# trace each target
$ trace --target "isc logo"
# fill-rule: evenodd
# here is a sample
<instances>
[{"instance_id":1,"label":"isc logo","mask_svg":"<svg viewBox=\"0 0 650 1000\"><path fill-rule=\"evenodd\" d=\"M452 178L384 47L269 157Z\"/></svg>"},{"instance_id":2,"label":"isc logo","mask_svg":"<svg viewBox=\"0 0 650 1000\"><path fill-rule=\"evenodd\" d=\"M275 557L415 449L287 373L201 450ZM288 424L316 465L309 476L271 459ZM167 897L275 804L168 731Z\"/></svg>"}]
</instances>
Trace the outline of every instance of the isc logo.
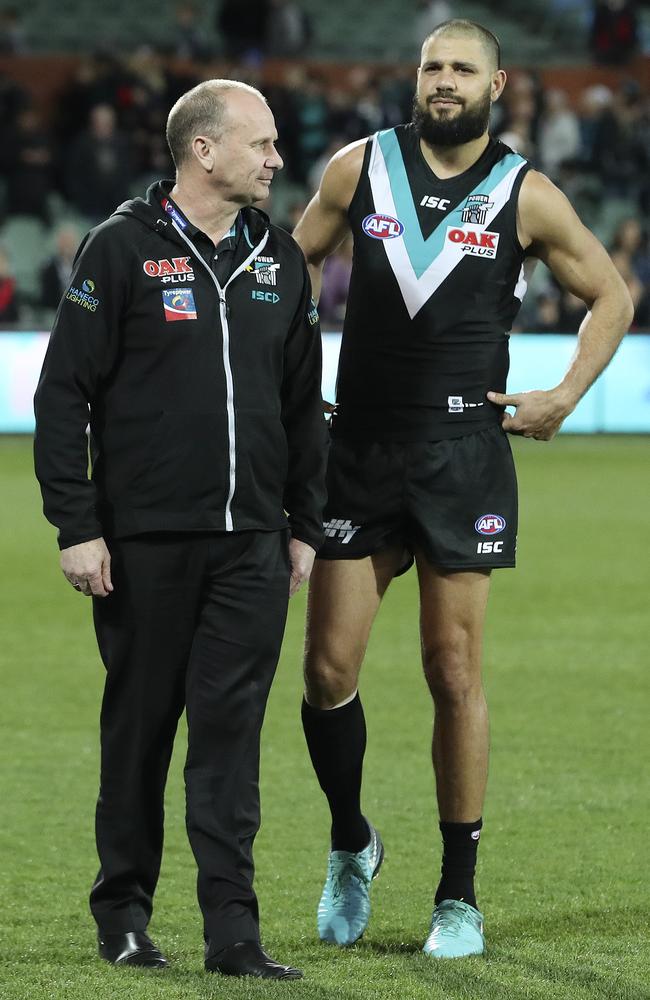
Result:
<instances>
[{"instance_id":1,"label":"isc logo","mask_svg":"<svg viewBox=\"0 0 650 1000\"><path fill-rule=\"evenodd\" d=\"M404 231L404 226L398 219L384 214L373 214L364 218L362 225L364 232L369 236L375 239L391 239L400 236Z\"/></svg>"},{"instance_id":2,"label":"isc logo","mask_svg":"<svg viewBox=\"0 0 650 1000\"><path fill-rule=\"evenodd\" d=\"M251 290L251 298L256 301L261 301L275 304L280 301L280 296L274 292L258 290Z\"/></svg>"},{"instance_id":3,"label":"isc logo","mask_svg":"<svg viewBox=\"0 0 650 1000\"><path fill-rule=\"evenodd\" d=\"M494 542L490 541L484 541L482 542L478 542L477 547L477 553L479 554L502 553L503 549L503 541L498 541Z\"/></svg>"},{"instance_id":4,"label":"isc logo","mask_svg":"<svg viewBox=\"0 0 650 1000\"><path fill-rule=\"evenodd\" d=\"M478 232L471 229L464 229L453 227L447 227L447 240L460 246L464 253L484 257L491 259L496 257L500 234L488 231Z\"/></svg>"},{"instance_id":5,"label":"isc logo","mask_svg":"<svg viewBox=\"0 0 650 1000\"><path fill-rule=\"evenodd\" d=\"M484 514L479 517L475 523L475 530L482 535L494 535L502 532L506 526L506 521L501 515L493 514Z\"/></svg>"},{"instance_id":6,"label":"isc logo","mask_svg":"<svg viewBox=\"0 0 650 1000\"><path fill-rule=\"evenodd\" d=\"M444 211L448 208L450 201L449 199L445 199L433 196L426 196L425 194L420 203L420 207L435 208Z\"/></svg>"}]
</instances>

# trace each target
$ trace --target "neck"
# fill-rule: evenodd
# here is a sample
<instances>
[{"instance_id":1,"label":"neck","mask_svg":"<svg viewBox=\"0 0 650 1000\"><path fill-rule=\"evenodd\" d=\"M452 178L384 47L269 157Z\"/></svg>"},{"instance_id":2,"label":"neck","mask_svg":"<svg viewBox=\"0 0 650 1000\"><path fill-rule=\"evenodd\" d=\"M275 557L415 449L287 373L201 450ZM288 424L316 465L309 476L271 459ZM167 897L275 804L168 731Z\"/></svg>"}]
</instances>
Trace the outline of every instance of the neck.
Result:
<instances>
[{"instance_id":1,"label":"neck","mask_svg":"<svg viewBox=\"0 0 650 1000\"><path fill-rule=\"evenodd\" d=\"M242 206L223 199L210 190L206 191L205 186L191 178L178 176L169 196L178 206L189 221L203 232L217 245L230 230Z\"/></svg>"},{"instance_id":2,"label":"neck","mask_svg":"<svg viewBox=\"0 0 650 1000\"><path fill-rule=\"evenodd\" d=\"M423 139L419 140L422 153L426 161L436 175L441 178L449 178L462 173L473 165L483 153L489 142L489 135L486 131L482 136L475 140L452 147L432 147L425 143Z\"/></svg>"}]
</instances>

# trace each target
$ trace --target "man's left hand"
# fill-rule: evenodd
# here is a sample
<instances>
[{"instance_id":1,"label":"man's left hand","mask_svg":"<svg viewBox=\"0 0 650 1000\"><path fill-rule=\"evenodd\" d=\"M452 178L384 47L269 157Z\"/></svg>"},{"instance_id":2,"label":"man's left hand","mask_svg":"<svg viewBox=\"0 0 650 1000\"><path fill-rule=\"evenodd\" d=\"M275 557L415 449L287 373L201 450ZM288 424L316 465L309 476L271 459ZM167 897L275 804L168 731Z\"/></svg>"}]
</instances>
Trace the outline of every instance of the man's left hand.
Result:
<instances>
[{"instance_id":1,"label":"man's left hand","mask_svg":"<svg viewBox=\"0 0 650 1000\"><path fill-rule=\"evenodd\" d=\"M292 597L309 578L313 565L316 553L313 547L306 543L297 539L292 538L289 543L289 556L291 572L289 596Z\"/></svg>"},{"instance_id":2,"label":"man's left hand","mask_svg":"<svg viewBox=\"0 0 650 1000\"><path fill-rule=\"evenodd\" d=\"M509 433L540 440L550 440L555 436L564 420L573 409L557 388L547 391L537 390L523 393L507 394L491 391L486 394L491 403L501 406L512 406L517 409L514 415L503 412L501 423L503 430Z\"/></svg>"}]
</instances>

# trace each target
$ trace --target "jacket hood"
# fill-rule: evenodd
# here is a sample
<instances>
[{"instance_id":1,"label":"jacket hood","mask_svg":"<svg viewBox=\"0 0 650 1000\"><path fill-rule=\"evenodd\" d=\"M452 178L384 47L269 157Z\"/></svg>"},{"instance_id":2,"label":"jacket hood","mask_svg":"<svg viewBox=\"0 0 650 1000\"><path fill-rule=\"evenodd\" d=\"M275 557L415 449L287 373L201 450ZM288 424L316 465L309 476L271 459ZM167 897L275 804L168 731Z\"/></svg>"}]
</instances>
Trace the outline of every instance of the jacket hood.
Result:
<instances>
[{"instance_id":1,"label":"jacket hood","mask_svg":"<svg viewBox=\"0 0 650 1000\"><path fill-rule=\"evenodd\" d=\"M155 181L149 186L144 197L138 197L124 201L112 214L116 216L128 216L136 218L145 225L163 235L169 236L173 238L177 236L169 216L162 207L161 199L167 195L174 185L172 180ZM270 226L270 220L267 214L258 208L247 206L242 209L243 217L253 240L259 241Z\"/></svg>"}]
</instances>

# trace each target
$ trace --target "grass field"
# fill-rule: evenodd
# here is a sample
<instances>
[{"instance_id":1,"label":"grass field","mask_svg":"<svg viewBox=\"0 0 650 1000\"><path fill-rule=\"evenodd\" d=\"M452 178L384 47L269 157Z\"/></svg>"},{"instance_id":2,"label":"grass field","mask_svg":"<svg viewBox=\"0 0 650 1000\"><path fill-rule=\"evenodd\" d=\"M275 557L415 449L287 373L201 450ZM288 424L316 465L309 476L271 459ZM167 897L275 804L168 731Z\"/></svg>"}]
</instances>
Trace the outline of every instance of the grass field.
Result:
<instances>
[{"instance_id":1,"label":"grass field","mask_svg":"<svg viewBox=\"0 0 650 1000\"><path fill-rule=\"evenodd\" d=\"M179 734L168 790L166 852L151 932L174 964L164 973L112 969L97 960L86 896L96 869L92 822L98 770L97 719L103 672L95 648L88 601L72 592L59 572L54 531L41 519L28 439L0 439L1 592L0 811L0 992L1 1000L203 1000L289 995L295 999L506 1000L510 998L636 1000L650 997L650 905L648 859L650 741L648 647L650 440L641 438L563 438L550 445L515 441L522 499L518 570L495 574L485 655L492 728L491 771L478 883L489 948L488 958L435 964L418 953L427 930L440 857L428 753L431 708L419 669L415 575L409 574L390 589L369 650L362 688L369 730L364 807L386 842L386 863L373 889L373 918L363 943L341 954L316 942L315 913L326 861L328 817L307 758L299 723L300 667L304 595L295 600L264 732L262 822L256 853L264 941L272 954L302 967L307 977L301 983L269 985L208 977L202 970L200 921L194 894L195 867L184 833L182 781L183 733Z\"/></svg>"}]
</instances>

